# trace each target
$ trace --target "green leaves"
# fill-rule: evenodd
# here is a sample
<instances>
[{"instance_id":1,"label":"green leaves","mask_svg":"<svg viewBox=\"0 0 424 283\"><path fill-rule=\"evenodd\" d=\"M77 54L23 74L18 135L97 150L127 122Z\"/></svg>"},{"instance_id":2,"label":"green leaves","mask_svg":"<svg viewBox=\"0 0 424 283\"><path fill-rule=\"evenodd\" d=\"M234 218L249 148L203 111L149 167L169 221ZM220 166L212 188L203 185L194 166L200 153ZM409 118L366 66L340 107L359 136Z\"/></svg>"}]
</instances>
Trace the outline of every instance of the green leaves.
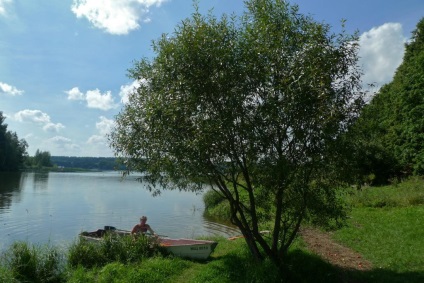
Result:
<instances>
[{"instance_id":1,"label":"green leaves","mask_svg":"<svg viewBox=\"0 0 424 283\"><path fill-rule=\"evenodd\" d=\"M424 97L423 93L424 89L424 41L423 37L424 29L424 18L417 24L417 28L413 33L413 38L410 42L406 44L406 51L403 62L398 68L392 82L382 87L380 91L366 107L357 127L363 127L370 138L368 144L375 144L380 147L385 151L385 155L389 156L395 161L390 164L393 175L424 174L424 165L422 157L424 150ZM380 166L375 164L374 167Z\"/></svg>"},{"instance_id":2,"label":"green leaves","mask_svg":"<svg viewBox=\"0 0 424 283\"><path fill-rule=\"evenodd\" d=\"M5 118L0 110L0 171L17 171L22 168L24 164L25 158L27 154L26 150L28 146L27 142L23 139L19 140L19 139L16 133L7 130L7 124L4 123Z\"/></svg>"}]
</instances>

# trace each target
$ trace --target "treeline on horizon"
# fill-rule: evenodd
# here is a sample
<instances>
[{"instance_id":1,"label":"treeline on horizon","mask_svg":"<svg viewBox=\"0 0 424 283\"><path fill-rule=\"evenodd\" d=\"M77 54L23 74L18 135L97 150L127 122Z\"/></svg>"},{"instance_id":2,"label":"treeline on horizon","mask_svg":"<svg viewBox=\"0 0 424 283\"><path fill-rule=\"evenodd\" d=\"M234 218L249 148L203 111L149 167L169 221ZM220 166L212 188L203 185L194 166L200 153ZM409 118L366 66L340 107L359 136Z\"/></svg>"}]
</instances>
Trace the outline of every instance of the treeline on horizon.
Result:
<instances>
[{"instance_id":1,"label":"treeline on horizon","mask_svg":"<svg viewBox=\"0 0 424 283\"><path fill-rule=\"evenodd\" d=\"M50 160L53 165L54 166L68 168L77 168L89 170L102 170L106 171L113 170L125 170L125 167L119 163L117 159L113 157L84 157L62 156L51 156Z\"/></svg>"}]
</instances>

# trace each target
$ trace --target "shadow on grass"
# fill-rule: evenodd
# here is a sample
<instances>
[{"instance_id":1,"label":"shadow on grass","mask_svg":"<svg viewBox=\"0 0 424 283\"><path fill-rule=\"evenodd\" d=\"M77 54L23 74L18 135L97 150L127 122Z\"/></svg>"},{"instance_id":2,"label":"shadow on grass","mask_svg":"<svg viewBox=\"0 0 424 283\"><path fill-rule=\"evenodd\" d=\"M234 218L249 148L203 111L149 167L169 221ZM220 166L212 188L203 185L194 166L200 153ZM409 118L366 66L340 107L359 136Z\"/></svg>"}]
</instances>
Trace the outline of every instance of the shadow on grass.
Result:
<instances>
[{"instance_id":1,"label":"shadow on grass","mask_svg":"<svg viewBox=\"0 0 424 283\"><path fill-rule=\"evenodd\" d=\"M375 269L367 271L344 269L333 265L323 260L318 256L306 252L300 249L297 249L290 252L287 260L286 271L281 275L273 264L268 261L257 263L243 255L229 254L218 257L208 263L208 271L204 273L204 277L199 279L206 280L203 282L215 282L212 278L222 278L225 273L226 282L234 282L238 283L251 282L315 282L323 282L327 283L336 282L363 283L367 282L371 283L378 282L390 283L417 282L424 282L424 272L414 272L398 273L394 271L385 269Z\"/></svg>"},{"instance_id":2,"label":"shadow on grass","mask_svg":"<svg viewBox=\"0 0 424 283\"><path fill-rule=\"evenodd\" d=\"M345 269L332 265L315 255L307 253L299 249L290 252L288 260L289 264L289 282L368 282L372 283L377 282L391 283L416 282L424 282L424 272L411 272L399 273L392 270L376 268L371 270L364 271L360 270Z\"/></svg>"}]
</instances>

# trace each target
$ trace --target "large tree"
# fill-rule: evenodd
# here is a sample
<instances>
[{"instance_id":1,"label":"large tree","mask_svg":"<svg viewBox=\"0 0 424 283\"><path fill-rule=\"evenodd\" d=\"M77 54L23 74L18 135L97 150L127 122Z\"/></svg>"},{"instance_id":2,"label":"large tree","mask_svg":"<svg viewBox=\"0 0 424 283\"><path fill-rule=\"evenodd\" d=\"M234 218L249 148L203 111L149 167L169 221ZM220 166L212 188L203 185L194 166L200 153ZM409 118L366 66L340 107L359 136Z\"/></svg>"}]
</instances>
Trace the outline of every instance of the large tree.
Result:
<instances>
[{"instance_id":1,"label":"large tree","mask_svg":"<svg viewBox=\"0 0 424 283\"><path fill-rule=\"evenodd\" d=\"M0 110L0 171L16 171L22 168L27 154L26 150L28 145L27 145L26 141L22 139L20 140L15 132L7 131L7 124L4 123L5 118Z\"/></svg>"},{"instance_id":2,"label":"large tree","mask_svg":"<svg viewBox=\"0 0 424 283\"><path fill-rule=\"evenodd\" d=\"M357 35L331 34L329 25L314 21L311 17L300 14L297 7L280 0L246 0L246 11L243 17L202 15L196 10L192 17L179 24L172 35L164 35L152 45L157 57L138 61L130 71L130 76L140 80L140 86L130 97L129 102L116 119L116 127L110 137L111 144L118 156L126 159L128 168L144 172L152 189L173 188L198 191L208 184L230 203L232 222L239 227L255 259L267 257L280 266L304 219L326 220L339 217L341 209L336 200L335 188L342 182L341 168L348 163L343 161L343 151L339 139L356 117L362 105L362 94L360 90L360 72L357 68ZM272 231L269 236L260 233L265 227Z\"/></svg>"}]
</instances>

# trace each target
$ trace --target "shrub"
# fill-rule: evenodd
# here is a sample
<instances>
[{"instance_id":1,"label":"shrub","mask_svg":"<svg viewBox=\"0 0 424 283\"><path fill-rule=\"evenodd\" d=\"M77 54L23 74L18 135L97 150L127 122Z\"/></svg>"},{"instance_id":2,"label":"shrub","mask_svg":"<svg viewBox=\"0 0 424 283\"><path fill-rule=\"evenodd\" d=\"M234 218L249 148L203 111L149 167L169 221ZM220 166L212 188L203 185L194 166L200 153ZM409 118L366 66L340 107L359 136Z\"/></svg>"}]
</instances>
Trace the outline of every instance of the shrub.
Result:
<instances>
[{"instance_id":1,"label":"shrub","mask_svg":"<svg viewBox=\"0 0 424 283\"><path fill-rule=\"evenodd\" d=\"M30 281L31 282L61 282L63 279L63 255L57 250L59 249L49 246L31 246L24 242L15 242L4 254L3 260L5 268L9 269L14 278L20 282Z\"/></svg>"},{"instance_id":2,"label":"shrub","mask_svg":"<svg viewBox=\"0 0 424 283\"><path fill-rule=\"evenodd\" d=\"M144 258L153 256L155 253L159 252L158 246L154 239L144 236L142 236L135 238L131 236L119 236L112 234L106 234L102 240L98 242L89 242L83 239L75 243L69 248L68 259L68 263L71 267L82 266L86 268L91 268L96 266L100 267L112 262L116 262L127 263L140 261Z\"/></svg>"},{"instance_id":3,"label":"shrub","mask_svg":"<svg viewBox=\"0 0 424 283\"><path fill-rule=\"evenodd\" d=\"M212 208L216 206L225 200L225 198L217 192L211 189L212 190L208 190L203 196L203 200L206 208Z\"/></svg>"}]
</instances>

